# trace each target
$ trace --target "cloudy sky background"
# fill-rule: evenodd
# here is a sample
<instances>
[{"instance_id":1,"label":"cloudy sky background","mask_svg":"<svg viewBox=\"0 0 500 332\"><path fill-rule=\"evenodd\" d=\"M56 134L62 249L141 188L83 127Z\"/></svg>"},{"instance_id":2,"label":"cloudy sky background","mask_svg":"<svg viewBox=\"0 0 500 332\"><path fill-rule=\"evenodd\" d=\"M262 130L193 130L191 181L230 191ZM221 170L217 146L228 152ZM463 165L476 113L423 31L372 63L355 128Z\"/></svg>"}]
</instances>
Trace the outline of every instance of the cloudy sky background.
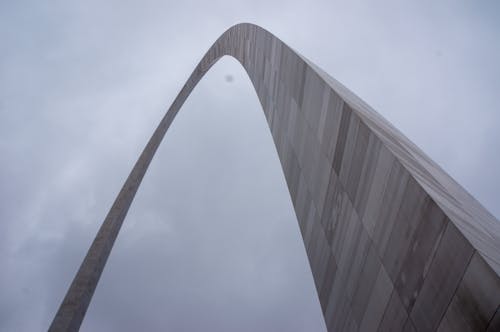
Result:
<instances>
[{"instance_id":1,"label":"cloudy sky background","mask_svg":"<svg viewBox=\"0 0 500 332\"><path fill-rule=\"evenodd\" d=\"M46 330L98 228L127 175L154 128L201 57L220 34L234 23L249 22L261 25L328 72L380 112L443 167L498 218L500 214L500 152L500 7L497 1L343 1L81 1L2 1L0 8L0 331L29 331ZM325 329L303 245L280 165L259 102L243 69L233 58L223 58L204 78L183 107L157 153L125 221L82 326L82 331L138 331L321 331Z\"/></svg>"}]
</instances>

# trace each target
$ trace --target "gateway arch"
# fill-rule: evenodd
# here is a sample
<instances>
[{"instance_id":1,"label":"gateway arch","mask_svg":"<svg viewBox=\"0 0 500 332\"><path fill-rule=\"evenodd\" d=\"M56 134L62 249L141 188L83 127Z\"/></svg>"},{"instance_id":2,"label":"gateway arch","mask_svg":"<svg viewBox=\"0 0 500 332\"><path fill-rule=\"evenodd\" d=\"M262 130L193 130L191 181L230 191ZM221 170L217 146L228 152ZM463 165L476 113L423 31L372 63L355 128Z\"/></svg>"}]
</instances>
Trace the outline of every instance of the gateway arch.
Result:
<instances>
[{"instance_id":1,"label":"gateway arch","mask_svg":"<svg viewBox=\"0 0 500 332\"><path fill-rule=\"evenodd\" d=\"M135 194L158 147L180 108L195 86L216 61L224 55L235 57L247 72L259 98L275 143L299 224L328 331L500 331L500 222L416 146L365 103L338 82L266 30L251 24L243 23L232 27L222 34L202 58L157 127L133 168L99 230L48 331L78 331L115 240Z\"/></svg>"}]
</instances>

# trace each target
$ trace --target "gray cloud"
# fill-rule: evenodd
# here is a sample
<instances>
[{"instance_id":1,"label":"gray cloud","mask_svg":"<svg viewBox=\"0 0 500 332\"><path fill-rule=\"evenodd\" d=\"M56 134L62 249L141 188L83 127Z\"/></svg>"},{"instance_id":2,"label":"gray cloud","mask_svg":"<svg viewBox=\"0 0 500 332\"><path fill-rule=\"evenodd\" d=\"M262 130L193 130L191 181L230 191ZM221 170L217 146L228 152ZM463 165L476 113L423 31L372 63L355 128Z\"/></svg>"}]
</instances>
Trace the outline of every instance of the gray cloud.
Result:
<instances>
[{"instance_id":1,"label":"gray cloud","mask_svg":"<svg viewBox=\"0 0 500 332\"><path fill-rule=\"evenodd\" d=\"M398 1L333 3L329 2L245 2L229 1L199 2L123 1L71 3L60 1L0 3L0 145L2 160L0 171L0 331L46 330L102 219L154 127L206 49L228 27L243 20L262 25L352 89L412 139L498 217L499 159L499 109L500 64L499 28L494 1L477 3L431 2L406 5ZM260 106L246 74L233 59L224 59L204 78L180 112L152 164L126 220L81 329L85 331L134 330L305 331L324 330L319 305L284 178ZM225 81L226 74L235 77L231 84Z\"/></svg>"}]
</instances>

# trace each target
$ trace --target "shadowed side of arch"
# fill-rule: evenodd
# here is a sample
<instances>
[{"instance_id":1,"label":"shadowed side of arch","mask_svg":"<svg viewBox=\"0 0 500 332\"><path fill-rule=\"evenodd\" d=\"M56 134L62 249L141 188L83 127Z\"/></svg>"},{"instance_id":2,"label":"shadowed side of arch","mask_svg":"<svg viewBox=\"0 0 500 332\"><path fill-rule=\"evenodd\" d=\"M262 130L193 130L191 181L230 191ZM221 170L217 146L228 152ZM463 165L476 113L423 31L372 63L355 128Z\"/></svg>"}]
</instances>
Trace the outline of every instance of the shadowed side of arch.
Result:
<instances>
[{"instance_id":1,"label":"shadowed side of arch","mask_svg":"<svg viewBox=\"0 0 500 332\"><path fill-rule=\"evenodd\" d=\"M264 29L251 24L238 24L225 32L206 53L185 84L154 132L119 193L80 267L50 327L49 331L75 331L79 329L117 235L143 177L160 143L178 111L197 83L220 57L227 55L235 57L246 70L254 86L266 116L277 150L300 227L328 331L397 331L405 329L420 331L493 331L500 323L500 315L497 310L500 303L500 223L436 164L377 113L339 83Z\"/></svg>"}]
</instances>

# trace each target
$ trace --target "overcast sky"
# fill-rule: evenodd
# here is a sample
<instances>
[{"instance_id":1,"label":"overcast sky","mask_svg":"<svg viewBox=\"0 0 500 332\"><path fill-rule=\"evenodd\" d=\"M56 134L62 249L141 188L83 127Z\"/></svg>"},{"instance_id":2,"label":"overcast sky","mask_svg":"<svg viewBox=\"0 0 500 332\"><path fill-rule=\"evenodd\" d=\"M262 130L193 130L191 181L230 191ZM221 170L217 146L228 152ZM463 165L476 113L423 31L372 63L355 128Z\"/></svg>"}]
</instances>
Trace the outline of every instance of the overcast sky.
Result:
<instances>
[{"instance_id":1,"label":"overcast sky","mask_svg":"<svg viewBox=\"0 0 500 332\"><path fill-rule=\"evenodd\" d=\"M359 95L416 143L495 215L500 217L500 98L500 8L497 1L356 1L105 1L0 1L0 331L31 331L46 330L109 207L153 130L203 54L223 31L240 21L262 25ZM325 327L295 215L263 112L246 74L234 59L222 58L198 85L174 122L155 157L125 221L82 326L82 331L324 331Z\"/></svg>"}]
</instances>

